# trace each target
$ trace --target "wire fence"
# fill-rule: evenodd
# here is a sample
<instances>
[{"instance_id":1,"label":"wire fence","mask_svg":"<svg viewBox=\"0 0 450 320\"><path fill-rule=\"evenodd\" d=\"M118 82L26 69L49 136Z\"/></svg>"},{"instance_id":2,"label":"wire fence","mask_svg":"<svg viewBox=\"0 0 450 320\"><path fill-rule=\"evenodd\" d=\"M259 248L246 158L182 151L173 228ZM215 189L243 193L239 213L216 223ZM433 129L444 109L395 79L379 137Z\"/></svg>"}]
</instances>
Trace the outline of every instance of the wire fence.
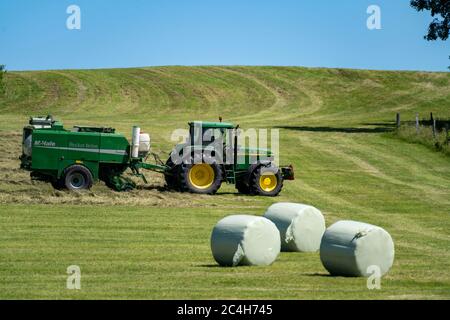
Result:
<instances>
[{"instance_id":1,"label":"wire fence","mask_svg":"<svg viewBox=\"0 0 450 320\"><path fill-rule=\"evenodd\" d=\"M438 135L444 133L445 139L444 143L449 146L450 140L449 130L450 126L450 119L441 119L434 116L431 111L429 118L424 118L420 119L419 114L416 114L415 120L409 120L405 121L401 119L400 113L396 113L396 125L398 130L403 126L414 126L418 135L424 130L431 130L431 132L433 139L436 139Z\"/></svg>"}]
</instances>

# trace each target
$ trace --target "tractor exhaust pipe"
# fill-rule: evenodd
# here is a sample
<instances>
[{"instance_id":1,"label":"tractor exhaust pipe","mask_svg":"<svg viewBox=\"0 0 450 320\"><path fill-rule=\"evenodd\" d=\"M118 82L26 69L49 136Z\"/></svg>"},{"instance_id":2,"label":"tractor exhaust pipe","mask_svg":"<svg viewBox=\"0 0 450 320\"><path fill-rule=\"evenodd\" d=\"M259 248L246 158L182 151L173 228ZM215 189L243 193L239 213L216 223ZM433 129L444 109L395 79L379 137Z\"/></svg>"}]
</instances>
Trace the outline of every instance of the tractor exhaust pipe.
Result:
<instances>
[{"instance_id":1,"label":"tractor exhaust pipe","mask_svg":"<svg viewBox=\"0 0 450 320\"><path fill-rule=\"evenodd\" d=\"M234 156L233 154L234 159L234 163L235 169L237 165L238 151L238 141L239 125L237 125L235 129L234 142Z\"/></svg>"},{"instance_id":2,"label":"tractor exhaust pipe","mask_svg":"<svg viewBox=\"0 0 450 320\"><path fill-rule=\"evenodd\" d=\"M133 125L132 136L131 157L131 158L135 159L139 157L139 153L140 135L140 127L134 126Z\"/></svg>"}]
</instances>

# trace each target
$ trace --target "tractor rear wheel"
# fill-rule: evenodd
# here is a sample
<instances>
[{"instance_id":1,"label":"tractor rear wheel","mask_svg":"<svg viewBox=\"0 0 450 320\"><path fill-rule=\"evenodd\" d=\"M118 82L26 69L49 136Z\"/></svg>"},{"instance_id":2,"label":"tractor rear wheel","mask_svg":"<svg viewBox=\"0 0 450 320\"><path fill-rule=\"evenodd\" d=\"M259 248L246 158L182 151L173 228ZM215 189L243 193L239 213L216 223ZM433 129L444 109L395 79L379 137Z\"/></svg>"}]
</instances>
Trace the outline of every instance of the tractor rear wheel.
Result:
<instances>
[{"instance_id":1,"label":"tractor rear wheel","mask_svg":"<svg viewBox=\"0 0 450 320\"><path fill-rule=\"evenodd\" d=\"M199 164L186 164L181 166L179 176L179 184L181 191L202 194L215 194L220 187L222 182L222 171L218 164L213 164L201 163Z\"/></svg>"},{"instance_id":2,"label":"tractor rear wheel","mask_svg":"<svg viewBox=\"0 0 450 320\"><path fill-rule=\"evenodd\" d=\"M93 182L93 178L91 173L86 167L79 165L74 165L65 169L64 176L64 186L69 190L80 190L91 189Z\"/></svg>"},{"instance_id":3,"label":"tractor rear wheel","mask_svg":"<svg viewBox=\"0 0 450 320\"><path fill-rule=\"evenodd\" d=\"M261 166L256 169L252 174L250 180L250 189L251 193L255 195L268 196L277 196L280 192L283 186L283 180L279 168L268 167Z\"/></svg>"},{"instance_id":4,"label":"tractor rear wheel","mask_svg":"<svg viewBox=\"0 0 450 320\"><path fill-rule=\"evenodd\" d=\"M237 181L235 186L239 193L244 194L250 194L250 190L249 186L245 184L245 183L241 181Z\"/></svg>"},{"instance_id":5,"label":"tractor rear wheel","mask_svg":"<svg viewBox=\"0 0 450 320\"><path fill-rule=\"evenodd\" d=\"M178 172L179 166L175 165L170 157L169 158L166 162L166 166L170 167L171 169L167 172L169 173L164 175L164 176L167 188L176 190L178 186L177 180L178 176Z\"/></svg>"}]
</instances>

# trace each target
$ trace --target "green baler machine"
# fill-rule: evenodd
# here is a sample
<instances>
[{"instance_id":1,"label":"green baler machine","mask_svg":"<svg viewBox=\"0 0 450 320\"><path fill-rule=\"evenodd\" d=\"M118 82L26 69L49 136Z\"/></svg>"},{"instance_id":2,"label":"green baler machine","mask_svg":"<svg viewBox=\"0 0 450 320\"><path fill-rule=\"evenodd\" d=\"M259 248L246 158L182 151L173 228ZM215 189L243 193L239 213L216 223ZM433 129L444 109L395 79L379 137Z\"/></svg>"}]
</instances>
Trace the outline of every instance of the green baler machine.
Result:
<instances>
[{"instance_id":1,"label":"green baler machine","mask_svg":"<svg viewBox=\"0 0 450 320\"><path fill-rule=\"evenodd\" d=\"M283 180L293 180L293 171L292 166L278 168L272 164L273 157L270 150L261 150L238 148L235 136L234 151L229 157L228 161L223 163L205 161L203 146L194 145L194 138L185 144L177 145L174 149L177 153L191 143L189 150L200 150L201 162L191 161L193 156L180 162L173 161L172 155L164 164L155 153L155 164L145 162L150 152L150 136L142 133L138 127L133 127L133 138L131 144L124 135L115 132L115 128L105 127L75 126L70 130L65 129L61 122L54 120L52 116L30 118L29 124L23 128L22 154L20 158L22 169L29 170L32 179L48 181L57 189L66 188L70 190L90 189L95 181L102 180L108 186L117 191L127 191L136 187L135 183L123 174L127 169L131 169L132 175L140 177L147 182L140 169L152 170L164 174L167 186L172 189L197 193L214 194L218 189L223 181L235 184L239 192L243 193L273 196L279 193L283 185ZM201 130L221 130L225 136L226 130L235 129L233 125L220 122L190 122L191 135L194 135L194 125L200 125ZM256 162L250 164L250 155L256 156ZM243 157L244 161L238 162L237 157Z\"/></svg>"}]
</instances>

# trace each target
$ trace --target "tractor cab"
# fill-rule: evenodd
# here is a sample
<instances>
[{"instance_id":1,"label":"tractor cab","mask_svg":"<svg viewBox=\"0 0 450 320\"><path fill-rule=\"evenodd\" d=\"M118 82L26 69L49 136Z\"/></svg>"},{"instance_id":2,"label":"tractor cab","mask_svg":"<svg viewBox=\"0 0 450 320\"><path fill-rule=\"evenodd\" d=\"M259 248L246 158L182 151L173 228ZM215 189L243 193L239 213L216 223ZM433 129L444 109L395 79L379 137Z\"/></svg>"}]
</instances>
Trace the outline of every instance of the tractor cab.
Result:
<instances>
[{"instance_id":1,"label":"tractor cab","mask_svg":"<svg viewBox=\"0 0 450 320\"><path fill-rule=\"evenodd\" d=\"M223 157L220 160L229 164L242 164L246 167L253 162L260 160L273 160L273 154L271 150L266 148L260 148L256 146L243 146L238 143L242 142L238 138L241 133L239 126L235 126L231 123L219 122L209 122L195 121L189 123L189 136L187 142L184 147L192 148L189 150L201 150L215 154L222 153Z\"/></svg>"}]
</instances>

